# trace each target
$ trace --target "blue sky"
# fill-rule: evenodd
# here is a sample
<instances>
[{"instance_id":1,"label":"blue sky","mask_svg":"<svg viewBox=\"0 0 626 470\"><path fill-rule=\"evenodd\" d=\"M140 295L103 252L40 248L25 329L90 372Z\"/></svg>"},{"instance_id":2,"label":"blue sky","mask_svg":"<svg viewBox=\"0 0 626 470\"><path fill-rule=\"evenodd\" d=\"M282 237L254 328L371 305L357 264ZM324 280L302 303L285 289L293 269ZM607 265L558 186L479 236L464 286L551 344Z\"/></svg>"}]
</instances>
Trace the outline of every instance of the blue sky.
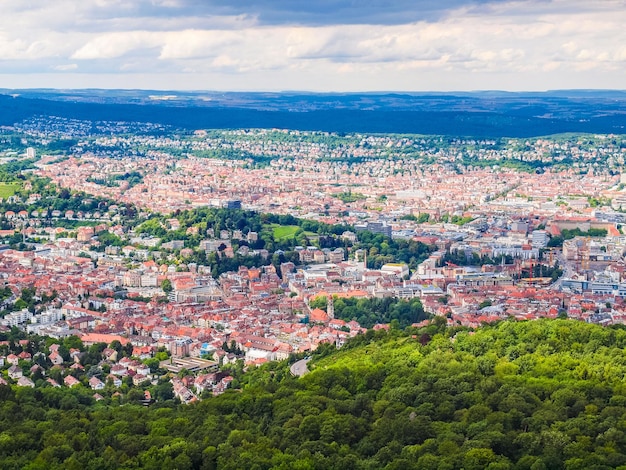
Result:
<instances>
[{"instance_id":1,"label":"blue sky","mask_svg":"<svg viewBox=\"0 0 626 470\"><path fill-rule=\"evenodd\" d=\"M0 2L0 88L50 87L55 88L121 88L262 91L295 90L326 91L441 91L494 89L515 91L578 88L626 88L626 0L523 0L519 1L457 0L71 0L22 0Z\"/></svg>"}]
</instances>

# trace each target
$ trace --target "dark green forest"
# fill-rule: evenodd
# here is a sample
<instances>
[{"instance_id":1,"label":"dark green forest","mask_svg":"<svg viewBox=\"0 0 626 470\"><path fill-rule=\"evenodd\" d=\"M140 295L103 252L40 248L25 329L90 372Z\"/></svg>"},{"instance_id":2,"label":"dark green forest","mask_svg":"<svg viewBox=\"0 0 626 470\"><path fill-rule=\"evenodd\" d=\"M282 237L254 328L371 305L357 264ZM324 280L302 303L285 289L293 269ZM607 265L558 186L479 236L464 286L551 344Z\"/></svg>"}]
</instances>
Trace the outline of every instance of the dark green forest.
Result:
<instances>
[{"instance_id":1,"label":"dark green forest","mask_svg":"<svg viewBox=\"0 0 626 470\"><path fill-rule=\"evenodd\" d=\"M357 336L338 351L329 345L318 348L309 366L313 371L301 378L290 377L287 362L269 364L242 377L243 392L234 391L190 405L179 405L170 399L145 407L136 404L95 403L89 390L45 390L0 386L0 467L4 469L112 469L116 468L241 469L552 469L595 469L626 468L626 388L624 384L626 331L623 327L603 327L568 320L506 321L474 331L445 328L441 318L424 329L379 331Z\"/></svg>"}]
</instances>

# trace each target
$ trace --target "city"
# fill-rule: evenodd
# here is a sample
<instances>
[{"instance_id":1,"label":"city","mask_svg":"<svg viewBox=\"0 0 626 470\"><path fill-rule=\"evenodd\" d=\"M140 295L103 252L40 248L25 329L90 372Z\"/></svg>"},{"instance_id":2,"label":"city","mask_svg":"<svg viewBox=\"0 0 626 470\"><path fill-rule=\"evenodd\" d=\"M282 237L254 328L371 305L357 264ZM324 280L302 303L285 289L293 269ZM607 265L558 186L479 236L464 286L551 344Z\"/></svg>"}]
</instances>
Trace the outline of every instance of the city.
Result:
<instances>
[{"instance_id":1,"label":"city","mask_svg":"<svg viewBox=\"0 0 626 470\"><path fill-rule=\"evenodd\" d=\"M329 1L320 2L181 0L38 0L34 2L0 2L0 469L10 470L626 470L626 38L624 1L551 0Z\"/></svg>"},{"instance_id":2,"label":"city","mask_svg":"<svg viewBox=\"0 0 626 470\"><path fill-rule=\"evenodd\" d=\"M3 326L61 340L76 335L87 345L120 341L141 349L146 360L165 350L172 358L195 357L208 361L197 370L225 368L220 382L213 376L214 394L223 391L229 368L239 359L248 367L309 353L325 342L340 346L369 327L389 329L382 316L373 319L347 305L359 299L395 299L396 303L419 299L420 311L401 320L402 326L417 325L431 314L445 318L449 326L475 327L504 319L569 318L605 325L623 324L626 318L625 237L622 228L625 178L617 171L624 162L626 142L615 136L573 137L564 142L536 138L495 149L497 142L453 140L449 148L428 152L432 139L290 132L286 143L280 131L226 132L230 143L198 130L190 138L91 138L77 144L70 154L38 156L31 146L22 157L6 149L6 161L34 161L24 183L10 189L1 218L5 243L0 255L5 292ZM67 127L57 120L55 126L15 127L29 143L77 136L74 123ZM188 403L206 390L200 373L171 380L178 397ZM213 158L175 153L189 147L246 151L246 159ZM142 147L145 156L125 157L88 151L89 142L131 149ZM119 373L132 375L135 383L158 384L155 363L148 374L121 366ZM573 163L552 168L541 159L548 150ZM510 168L510 161L540 162L541 170ZM395 255L384 238L402 246L416 251L403 256ZM25 305L23 291L34 288L39 307ZM251 214L271 214L275 220L258 223ZM363 232L382 239L364 243ZM359 142L348 149L335 141ZM266 156L265 164L254 163L254 157ZM604 167L597 164L598 157L610 163Z\"/></svg>"}]
</instances>

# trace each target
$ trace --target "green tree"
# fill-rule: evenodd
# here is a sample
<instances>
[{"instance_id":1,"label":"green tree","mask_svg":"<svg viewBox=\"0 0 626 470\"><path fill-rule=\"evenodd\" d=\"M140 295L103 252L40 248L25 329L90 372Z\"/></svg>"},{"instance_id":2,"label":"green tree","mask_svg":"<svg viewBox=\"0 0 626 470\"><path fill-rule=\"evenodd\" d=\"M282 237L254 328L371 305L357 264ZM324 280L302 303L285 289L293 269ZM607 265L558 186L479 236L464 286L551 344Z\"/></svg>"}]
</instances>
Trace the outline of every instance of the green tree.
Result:
<instances>
[{"instance_id":1,"label":"green tree","mask_svg":"<svg viewBox=\"0 0 626 470\"><path fill-rule=\"evenodd\" d=\"M161 282L161 288L166 294L172 292L173 290L172 281L166 278Z\"/></svg>"}]
</instances>

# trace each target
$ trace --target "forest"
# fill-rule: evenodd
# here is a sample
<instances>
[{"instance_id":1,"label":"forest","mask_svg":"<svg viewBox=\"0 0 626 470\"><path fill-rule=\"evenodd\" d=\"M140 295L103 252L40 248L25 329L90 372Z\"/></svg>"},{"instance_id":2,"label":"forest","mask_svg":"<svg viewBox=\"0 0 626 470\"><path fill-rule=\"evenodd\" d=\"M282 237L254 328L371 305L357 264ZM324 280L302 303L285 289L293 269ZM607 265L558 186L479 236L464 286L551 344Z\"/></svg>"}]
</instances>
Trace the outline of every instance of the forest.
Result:
<instances>
[{"instance_id":1,"label":"forest","mask_svg":"<svg viewBox=\"0 0 626 470\"><path fill-rule=\"evenodd\" d=\"M595 469L626 468L626 361L624 354L626 331L622 326L603 327L569 320L505 321L472 331L461 328L448 329L440 317L424 328L369 331L352 339L340 350L324 344L313 355L310 373L300 378L290 376L287 362L271 363L242 376L242 392L234 391L187 406L168 399L149 406L94 402L89 391L59 389L50 391L0 385L0 467L4 469L94 469L136 468L221 469L513 469ZM74 398L64 401L64 393Z\"/></svg>"}]
</instances>

